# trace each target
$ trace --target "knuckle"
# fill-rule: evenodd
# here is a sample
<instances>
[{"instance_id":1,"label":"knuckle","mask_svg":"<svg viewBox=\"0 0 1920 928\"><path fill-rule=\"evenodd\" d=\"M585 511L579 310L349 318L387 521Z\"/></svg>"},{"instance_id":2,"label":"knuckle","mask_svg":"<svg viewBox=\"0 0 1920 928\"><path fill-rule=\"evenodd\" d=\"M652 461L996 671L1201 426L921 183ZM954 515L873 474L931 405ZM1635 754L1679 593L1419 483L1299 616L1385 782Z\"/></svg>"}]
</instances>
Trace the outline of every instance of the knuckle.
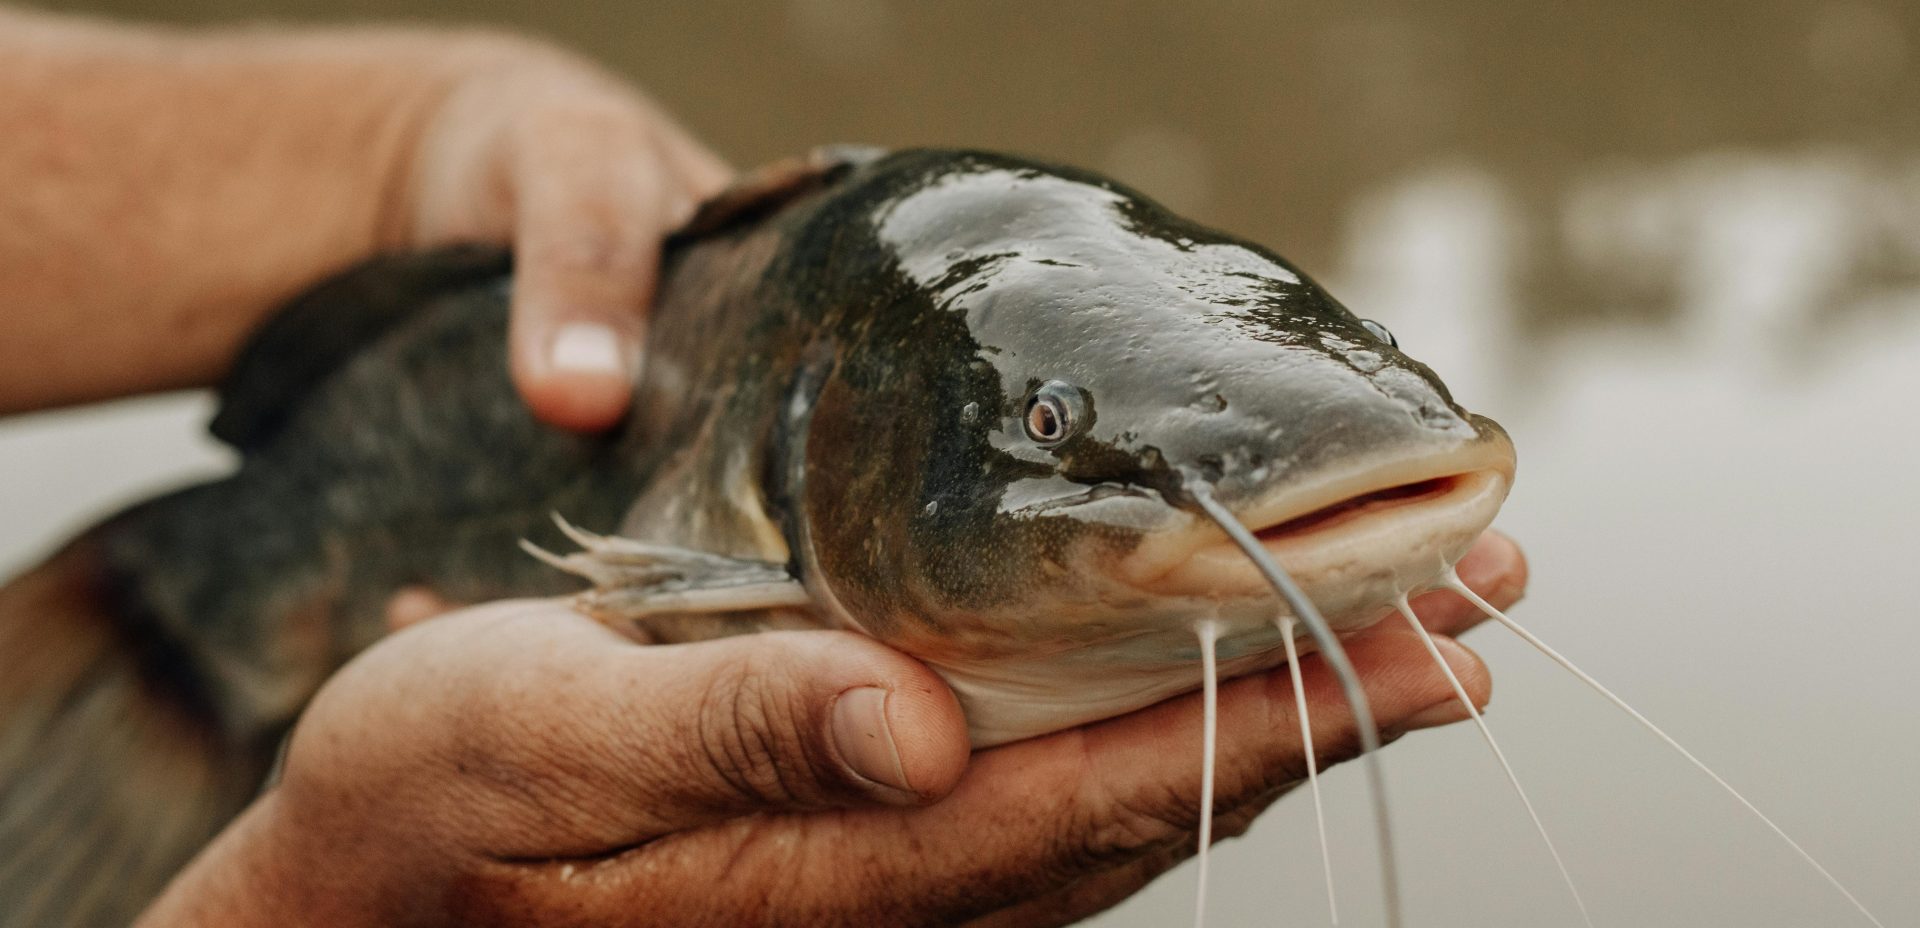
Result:
<instances>
[{"instance_id":1,"label":"knuckle","mask_svg":"<svg viewBox=\"0 0 1920 928\"><path fill-rule=\"evenodd\" d=\"M819 802L822 791L808 772L810 741L801 729L808 714L784 683L786 671L769 657L755 654L728 666L720 678L704 693L695 718L702 763L731 791L753 802L774 805L805 805Z\"/></svg>"},{"instance_id":2,"label":"knuckle","mask_svg":"<svg viewBox=\"0 0 1920 928\"><path fill-rule=\"evenodd\" d=\"M636 282L645 277L653 264L652 245L649 237L624 225L612 212L614 207L582 204L578 208L568 207L567 214L575 220L567 226L564 235L529 236L518 246L522 260L531 272L563 276L587 276L623 279Z\"/></svg>"},{"instance_id":3,"label":"knuckle","mask_svg":"<svg viewBox=\"0 0 1920 928\"><path fill-rule=\"evenodd\" d=\"M527 799L544 792L539 782L548 778L552 758L568 756L554 729L527 718L525 695L516 684L478 686L451 721L443 742L453 768L466 782L482 784L492 791Z\"/></svg>"},{"instance_id":4,"label":"knuckle","mask_svg":"<svg viewBox=\"0 0 1920 928\"><path fill-rule=\"evenodd\" d=\"M1083 779L1079 790L1071 797L1075 809L1055 857L1068 876L1104 870L1181 841L1192 831L1198 819L1198 803L1171 785L1162 784L1156 796L1113 790L1097 774Z\"/></svg>"},{"instance_id":5,"label":"knuckle","mask_svg":"<svg viewBox=\"0 0 1920 928\"><path fill-rule=\"evenodd\" d=\"M514 807L554 817L581 804L582 794L604 763L594 741L606 728L595 708L591 683L577 675L550 672L552 668L536 666L484 676L467 682L464 695L441 738L444 761L463 784Z\"/></svg>"},{"instance_id":6,"label":"knuckle","mask_svg":"<svg viewBox=\"0 0 1920 928\"><path fill-rule=\"evenodd\" d=\"M596 147L616 144L626 149L643 147L651 143L653 114L644 98L630 88L588 67L547 67L523 78L529 97L517 126L526 145L549 149ZM579 62L549 62L568 66Z\"/></svg>"},{"instance_id":7,"label":"knuckle","mask_svg":"<svg viewBox=\"0 0 1920 928\"><path fill-rule=\"evenodd\" d=\"M1082 844L1087 863L1109 865L1129 860L1183 838L1194 829L1199 817L1198 804L1168 788L1161 796L1114 797L1102 808Z\"/></svg>"},{"instance_id":8,"label":"knuckle","mask_svg":"<svg viewBox=\"0 0 1920 928\"><path fill-rule=\"evenodd\" d=\"M1266 730L1287 733L1293 737L1275 740L1273 749L1264 752L1260 759L1260 769L1254 774L1251 792L1256 793L1294 785L1308 778L1307 744L1298 742L1301 722L1289 675L1283 670L1268 676L1264 703L1267 715ZM1339 726L1335 731L1316 730L1310 747L1318 768L1322 771L1358 757L1362 746L1357 732L1350 723Z\"/></svg>"}]
</instances>

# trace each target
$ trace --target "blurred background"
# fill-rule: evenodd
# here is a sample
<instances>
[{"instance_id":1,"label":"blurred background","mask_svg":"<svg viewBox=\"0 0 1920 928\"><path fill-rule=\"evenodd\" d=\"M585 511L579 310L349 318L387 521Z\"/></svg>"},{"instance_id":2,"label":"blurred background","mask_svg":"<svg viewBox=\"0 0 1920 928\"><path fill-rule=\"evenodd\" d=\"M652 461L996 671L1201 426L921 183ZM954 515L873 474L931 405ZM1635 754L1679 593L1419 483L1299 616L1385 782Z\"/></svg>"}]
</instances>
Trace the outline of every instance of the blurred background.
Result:
<instances>
[{"instance_id":1,"label":"blurred background","mask_svg":"<svg viewBox=\"0 0 1920 928\"><path fill-rule=\"evenodd\" d=\"M1515 613L1704 757L1805 843L1891 925L1920 923L1920 608L1905 586L1920 566L1920 30L1920 6L1886 0L1511 4L1503 2L914 3L901 0L654 2L93 0L58 7L179 22L411 20L490 23L540 33L585 51L646 87L738 166L832 141L998 147L1102 169L1203 220L1277 248L1443 373L1466 405L1503 421L1521 449L1521 478L1500 524L1527 545L1536 566L1531 596ZM1500 681L1490 717L1603 925L1862 925L1843 900L1704 778L1531 651L1489 629L1469 635ZM1387 754L1412 925L1577 925L1552 866L1474 731L1458 726L1405 739ZM199 430L211 408L204 396L176 396L0 421L0 567L11 571L115 505L229 464ZM1309 804L1288 799L1216 857L1216 925L1317 925L1326 922ZM1345 923L1379 923L1369 824L1357 770L1330 776L1329 813ZM1191 864L1092 924L1108 927L1180 924L1191 916Z\"/></svg>"}]
</instances>

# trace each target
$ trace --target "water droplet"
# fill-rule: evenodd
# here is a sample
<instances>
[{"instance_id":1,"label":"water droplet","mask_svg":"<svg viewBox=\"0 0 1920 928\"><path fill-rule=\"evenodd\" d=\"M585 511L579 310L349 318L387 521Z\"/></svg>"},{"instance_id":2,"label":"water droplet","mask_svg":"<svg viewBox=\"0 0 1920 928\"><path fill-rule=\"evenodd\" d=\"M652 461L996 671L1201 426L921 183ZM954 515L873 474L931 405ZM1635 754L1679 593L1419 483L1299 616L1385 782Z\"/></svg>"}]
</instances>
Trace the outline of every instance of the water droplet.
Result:
<instances>
[{"instance_id":1,"label":"water droplet","mask_svg":"<svg viewBox=\"0 0 1920 928\"><path fill-rule=\"evenodd\" d=\"M924 509L925 514L930 517L936 514L938 509L938 500L932 500L927 503Z\"/></svg>"},{"instance_id":2,"label":"water droplet","mask_svg":"<svg viewBox=\"0 0 1920 928\"><path fill-rule=\"evenodd\" d=\"M1345 353L1344 357L1351 367L1363 373L1373 373L1383 369L1386 365L1384 358L1377 352L1361 349L1356 349Z\"/></svg>"},{"instance_id":3,"label":"water droplet","mask_svg":"<svg viewBox=\"0 0 1920 928\"><path fill-rule=\"evenodd\" d=\"M979 404L976 402L969 402L963 408L961 412L961 419L963 423L973 423L977 421L979 417Z\"/></svg>"}]
</instances>

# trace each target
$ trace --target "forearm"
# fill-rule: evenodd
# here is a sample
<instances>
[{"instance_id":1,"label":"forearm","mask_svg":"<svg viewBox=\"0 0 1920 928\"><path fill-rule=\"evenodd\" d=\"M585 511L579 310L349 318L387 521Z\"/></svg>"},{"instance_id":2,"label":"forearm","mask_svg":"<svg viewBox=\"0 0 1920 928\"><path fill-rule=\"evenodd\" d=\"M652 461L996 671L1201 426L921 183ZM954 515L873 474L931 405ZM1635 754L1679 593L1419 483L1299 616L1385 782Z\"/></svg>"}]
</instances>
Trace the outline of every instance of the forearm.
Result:
<instances>
[{"instance_id":1,"label":"forearm","mask_svg":"<svg viewBox=\"0 0 1920 928\"><path fill-rule=\"evenodd\" d=\"M270 844L278 838L270 827L272 796L261 798L229 826L181 872L135 924L136 928L165 928L169 926L214 925L242 928L253 926L277 926L283 928L310 923L285 894L291 884L280 870L282 856Z\"/></svg>"},{"instance_id":2,"label":"forearm","mask_svg":"<svg viewBox=\"0 0 1920 928\"><path fill-rule=\"evenodd\" d=\"M449 87L496 56L502 40L384 31L285 34L259 30L194 33L128 27L0 9L0 224L0 413L213 382L262 313L324 274L375 251L404 244L411 230L399 206L409 198L411 150Z\"/></svg>"},{"instance_id":3,"label":"forearm","mask_svg":"<svg viewBox=\"0 0 1920 928\"><path fill-rule=\"evenodd\" d=\"M300 928L305 925L338 928L361 925L433 924L441 919L409 916L437 914L439 903L426 912L414 892L440 875L430 869L421 870L418 851L429 845L399 843L406 853L397 856L389 840L385 853L374 852L331 828L342 819L353 821L353 810L332 808L318 816L294 811L279 790L268 790L232 822L179 873L134 924L134 928L174 928L178 926L221 926L225 928Z\"/></svg>"}]
</instances>

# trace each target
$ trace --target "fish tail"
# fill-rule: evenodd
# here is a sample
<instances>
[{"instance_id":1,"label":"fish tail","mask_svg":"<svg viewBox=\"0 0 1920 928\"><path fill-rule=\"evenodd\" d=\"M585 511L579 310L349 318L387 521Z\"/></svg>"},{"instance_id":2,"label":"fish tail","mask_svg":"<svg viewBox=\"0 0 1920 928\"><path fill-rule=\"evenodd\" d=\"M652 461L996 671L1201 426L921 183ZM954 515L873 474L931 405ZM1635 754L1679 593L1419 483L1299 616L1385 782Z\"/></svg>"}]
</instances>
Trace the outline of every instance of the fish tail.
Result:
<instances>
[{"instance_id":1,"label":"fish tail","mask_svg":"<svg viewBox=\"0 0 1920 928\"><path fill-rule=\"evenodd\" d=\"M175 668L136 632L119 607L100 553L98 530L69 545L39 566L0 587L0 928L126 924L163 888L167 880L249 800L261 775L249 753L229 745Z\"/></svg>"}]
</instances>

